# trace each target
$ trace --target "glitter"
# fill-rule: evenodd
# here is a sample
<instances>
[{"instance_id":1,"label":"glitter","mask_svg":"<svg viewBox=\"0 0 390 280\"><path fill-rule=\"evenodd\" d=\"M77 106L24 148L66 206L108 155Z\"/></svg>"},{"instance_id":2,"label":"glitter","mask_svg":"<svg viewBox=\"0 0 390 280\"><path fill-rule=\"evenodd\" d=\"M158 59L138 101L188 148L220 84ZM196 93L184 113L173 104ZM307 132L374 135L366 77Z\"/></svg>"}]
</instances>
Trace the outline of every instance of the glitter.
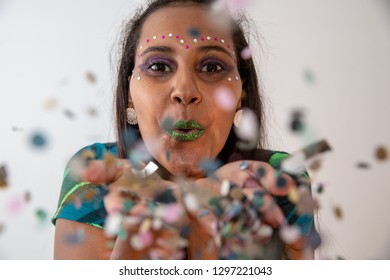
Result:
<instances>
[{"instance_id":1,"label":"glitter","mask_svg":"<svg viewBox=\"0 0 390 280\"><path fill-rule=\"evenodd\" d=\"M387 149L383 146L379 146L376 150L375 154L377 159L381 161L383 161L387 159L388 158L388 154Z\"/></svg>"},{"instance_id":2,"label":"glitter","mask_svg":"<svg viewBox=\"0 0 390 280\"><path fill-rule=\"evenodd\" d=\"M169 33L168 36L171 37L174 35L171 33Z\"/></svg>"},{"instance_id":3,"label":"glitter","mask_svg":"<svg viewBox=\"0 0 390 280\"><path fill-rule=\"evenodd\" d=\"M93 84L94 83L95 83L97 79L95 74L91 72L87 72L86 74L86 78L89 82Z\"/></svg>"}]
</instances>

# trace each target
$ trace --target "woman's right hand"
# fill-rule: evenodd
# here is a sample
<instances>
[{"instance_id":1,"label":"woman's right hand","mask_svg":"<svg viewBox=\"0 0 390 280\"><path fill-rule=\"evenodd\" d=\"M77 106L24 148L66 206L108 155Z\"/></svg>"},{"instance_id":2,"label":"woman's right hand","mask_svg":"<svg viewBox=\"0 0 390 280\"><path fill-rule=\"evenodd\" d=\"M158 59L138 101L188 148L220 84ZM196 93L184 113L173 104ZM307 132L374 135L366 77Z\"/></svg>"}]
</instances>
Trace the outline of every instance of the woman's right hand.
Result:
<instances>
[{"instance_id":1,"label":"woman's right hand","mask_svg":"<svg viewBox=\"0 0 390 280\"><path fill-rule=\"evenodd\" d=\"M111 254L111 259L146 259L150 258L163 259L172 259L181 258L179 248L180 232L179 228L189 222L188 217L181 204L179 199L174 203L155 205L152 207L160 207L161 213L167 207L167 212L176 212L177 217L166 217L171 225L159 227L152 223L160 223L164 218L163 216L158 222L149 209L150 202L153 201L156 195L170 188L176 188L173 182L162 180L158 175L153 174L145 178L140 178L134 171L131 164L128 160L121 159L117 159L108 161L96 160L90 162L87 168L83 171L82 176L83 180L96 184L106 184L108 187L108 192L104 199L105 208L108 214L106 224L113 223L117 228L105 230L109 238L114 242ZM130 209L126 209L126 200L132 201L135 204ZM175 196L179 198L178 189L173 190Z\"/></svg>"}]
</instances>

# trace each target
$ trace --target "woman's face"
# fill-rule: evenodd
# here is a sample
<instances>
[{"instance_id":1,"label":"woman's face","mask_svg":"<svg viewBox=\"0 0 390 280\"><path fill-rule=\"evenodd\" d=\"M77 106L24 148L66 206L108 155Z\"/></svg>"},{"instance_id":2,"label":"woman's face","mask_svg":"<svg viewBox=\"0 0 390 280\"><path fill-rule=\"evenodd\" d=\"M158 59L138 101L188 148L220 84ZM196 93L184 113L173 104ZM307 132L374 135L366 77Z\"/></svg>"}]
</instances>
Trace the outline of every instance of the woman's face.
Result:
<instances>
[{"instance_id":1,"label":"woman's face","mask_svg":"<svg viewBox=\"0 0 390 280\"><path fill-rule=\"evenodd\" d=\"M184 7L169 7L160 9L149 16L144 23L136 53L135 67L130 80L130 95L129 106L134 107L136 111L140 132L148 150L155 159L173 174L197 178L203 176L199 165L202 160L215 159L222 149L226 141L233 123L235 112L240 105L242 86L236 63L236 56L231 33L218 27L213 24L212 13L198 6L188 6Z\"/></svg>"}]
</instances>

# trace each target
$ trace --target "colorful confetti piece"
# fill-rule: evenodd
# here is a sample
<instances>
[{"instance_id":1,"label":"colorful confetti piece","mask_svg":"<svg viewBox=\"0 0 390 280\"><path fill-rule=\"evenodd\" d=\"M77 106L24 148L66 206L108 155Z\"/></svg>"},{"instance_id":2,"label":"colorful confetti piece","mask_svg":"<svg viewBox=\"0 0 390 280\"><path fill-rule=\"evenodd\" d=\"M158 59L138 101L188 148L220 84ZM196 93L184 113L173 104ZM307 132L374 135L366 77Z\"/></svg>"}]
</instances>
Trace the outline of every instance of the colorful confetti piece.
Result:
<instances>
[{"instance_id":1,"label":"colorful confetti piece","mask_svg":"<svg viewBox=\"0 0 390 280\"><path fill-rule=\"evenodd\" d=\"M48 215L46 211L42 209L36 209L35 214L35 215L39 222L46 222L48 219Z\"/></svg>"},{"instance_id":2,"label":"colorful confetti piece","mask_svg":"<svg viewBox=\"0 0 390 280\"><path fill-rule=\"evenodd\" d=\"M30 142L34 148L41 149L47 146L48 141L46 135L42 132L37 131L37 132L32 133L32 134L30 137Z\"/></svg>"},{"instance_id":3,"label":"colorful confetti piece","mask_svg":"<svg viewBox=\"0 0 390 280\"><path fill-rule=\"evenodd\" d=\"M70 233L65 236L65 242L70 245L79 245L83 243L85 239L85 233L84 229L80 228L78 228L75 233L72 234Z\"/></svg>"},{"instance_id":4,"label":"colorful confetti piece","mask_svg":"<svg viewBox=\"0 0 390 280\"><path fill-rule=\"evenodd\" d=\"M249 47L244 48L241 53L241 58L245 60L247 60L251 58L252 56L252 51L251 47L247 46Z\"/></svg>"},{"instance_id":5,"label":"colorful confetti piece","mask_svg":"<svg viewBox=\"0 0 390 280\"><path fill-rule=\"evenodd\" d=\"M380 161L384 161L387 160L388 156L388 152L386 148L387 147L381 146L379 146L376 150L375 154L377 159Z\"/></svg>"},{"instance_id":6,"label":"colorful confetti piece","mask_svg":"<svg viewBox=\"0 0 390 280\"><path fill-rule=\"evenodd\" d=\"M0 168L0 188L6 188L8 186L7 177L7 170L5 166L6 165L1 165Z\"/></svg>"},{"instance_id":7,"label":"colorful confetti piece","mask_svg":"<svg viewBox=\"0 0 390 280\"><path fill-rule=\"evenodd\" d=\"M340 220L343 219L344 215L342 210L341 207L337 206L336 205L333 209L334 214L336 217L336 218Z\"/></svg>"},{"instance_id":8,"label":"colorful confetti piece","mask_svg":"<svg viewBox=\"0 0 390 280\"><path fill-rule=\"evenodd\" d=\"M237 105L237 101L235 100L233 92L228 88L226 87L219 87L214 93L214 100L218 107L227 112L231 112L236 110Z\"/></svg>"},{"instance_id":9,"label":"colorful confetti piece","mask_svg":"<svg viewBox=\"0 0 390 280\"><path fill-rule=\"evenodd\" d=\"M95 74L91 72L87 72L86 74L86 78L88 82L89 81L91 84L95 84L97 80L96 76Z\"/></svg>"}]
</instances>

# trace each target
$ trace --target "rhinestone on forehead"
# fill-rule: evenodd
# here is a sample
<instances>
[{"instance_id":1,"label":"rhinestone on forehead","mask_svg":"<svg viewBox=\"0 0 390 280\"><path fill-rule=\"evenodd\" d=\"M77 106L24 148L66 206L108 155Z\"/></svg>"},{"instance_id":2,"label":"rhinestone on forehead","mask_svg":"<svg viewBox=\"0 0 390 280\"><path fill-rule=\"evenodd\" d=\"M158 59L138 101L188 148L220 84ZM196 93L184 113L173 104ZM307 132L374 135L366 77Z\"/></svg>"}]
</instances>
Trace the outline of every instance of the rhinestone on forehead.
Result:
<instances>
[{"instance_id":1,"label":"rhinestone on forehead","mask_svg":"<svg viewBox=\"0 0 390 280\"><path fill-rule=\"evenodd\" d=\"M201 41L203 42L207 40L209 41L214 40L215 42L219 42L223 44L227 43L226 44L227 48L230 49L231 47L231 45L223 39L221 39L217 37L205 36L200 37L202 38L194 38L192 39L193 43L197 43ZM184 45L185 41L185 40L180 38L180 35L173 35L173 33L168 33L168 35L161 35L161 39L165 39L169 37L169 38L180 39L179 42L185 46L186 50L190 48L190 45L186 44ZM155 35L152 37L154 41L155 40L159 37ZM146 38L146 43L148 43L151 41L150 38ZM232 51L232 54L235 55L235 53L236 52ZM143 49L143 46L140 46L140 49Z\"/></svg>"}]
</instances>

